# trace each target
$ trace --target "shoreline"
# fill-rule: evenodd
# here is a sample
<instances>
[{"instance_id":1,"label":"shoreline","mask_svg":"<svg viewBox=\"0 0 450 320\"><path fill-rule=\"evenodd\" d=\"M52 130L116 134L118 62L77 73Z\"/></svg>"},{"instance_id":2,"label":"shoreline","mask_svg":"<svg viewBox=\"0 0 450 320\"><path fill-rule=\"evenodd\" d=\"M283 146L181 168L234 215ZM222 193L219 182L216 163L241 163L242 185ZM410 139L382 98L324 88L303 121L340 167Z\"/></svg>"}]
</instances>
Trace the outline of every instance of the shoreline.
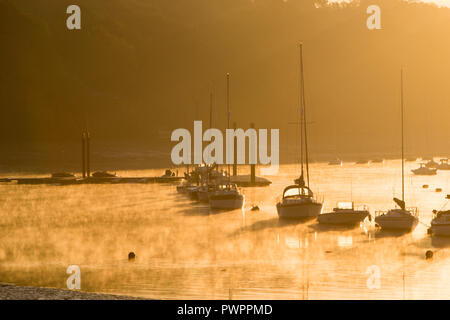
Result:
<instances>
[{"instance_id":1,"label":"shoreline","mask_svg":"<svg viewBox=\"0 0 450 320\"><path fill-rule=\"evenodd\" d=\"M14 284L0 283L0 300L146 300L146 299L137 297L109 294L84 292L77 290L62 289L56 288L35 287L27 286L18 286Z\"/></svg>"}]
</instances>

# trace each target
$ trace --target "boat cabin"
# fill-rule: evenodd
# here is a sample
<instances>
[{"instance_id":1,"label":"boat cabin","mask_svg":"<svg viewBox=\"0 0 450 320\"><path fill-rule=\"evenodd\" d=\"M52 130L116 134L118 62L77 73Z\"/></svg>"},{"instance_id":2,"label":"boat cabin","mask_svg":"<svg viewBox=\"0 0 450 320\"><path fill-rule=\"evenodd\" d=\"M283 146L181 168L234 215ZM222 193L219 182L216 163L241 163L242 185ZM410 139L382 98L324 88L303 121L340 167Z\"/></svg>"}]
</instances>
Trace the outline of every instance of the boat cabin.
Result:
<instances>
[{"instance_id":1,"label":"boat cabin","mask_svg":"<svg viewBox=\"0 0 450 320\"><path fill-rule=\"evenodd\" d=\"M313 198L313 192L307 187L306 186L302 187L299 185L293 185L286 187L283 192L283 199L287 199L306 198Z\"/></svg>"}]
</instances>

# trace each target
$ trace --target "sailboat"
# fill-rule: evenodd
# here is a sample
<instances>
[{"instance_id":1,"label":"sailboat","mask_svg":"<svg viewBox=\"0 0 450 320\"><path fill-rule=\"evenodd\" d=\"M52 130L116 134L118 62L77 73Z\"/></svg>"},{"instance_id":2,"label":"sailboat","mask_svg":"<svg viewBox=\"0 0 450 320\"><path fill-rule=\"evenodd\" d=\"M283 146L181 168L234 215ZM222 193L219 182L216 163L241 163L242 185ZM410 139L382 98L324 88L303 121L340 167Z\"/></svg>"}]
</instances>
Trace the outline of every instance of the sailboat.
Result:
<instances>
[{"instance_id":1,"label":"sailboat","mask_svg":"<svg viewBox=\"0 0 450 320\"><path fill-rule=\"evenodd\" d=\"M432 235L437 236L450 236L450 210L445 210L447 211L438 211L434 213L434 216L432 221L431 222L431 231Z\"/></svg>"},{"instance_id":2,"label":"sailboat","mask_svg":"<svg viewBox=\"0 0 450 320\"><path fill-rule=\"evenodd\" d=\"M433 210L433 218L431 222L431 232L433 236L446 236L446 237L450 236L450 210L446 210L442 209L438 211L437 210ZM446 199L450 199L450 195L447 195ZM446 204L444 207L449 204L448 200Z\"/></svg>"},{"instance_id":3,"label":"sailboat","mask_svg":"<svg viewBox=\"0 0 450 320\"><path fill-rule=\"evenodd\" d=\"M210 208L213 209L230 210L239 209L243 208L244 204L245 197L239 190L236 185L230 182L230 165L228 165L228 182L224 183L217 184L213 191L208 192L209 196L209 200ZM227 116L228 122L227 128L231 127L230 126L230 93L229 86L230 74L227 74Z\"/></svg>"},{"instance_id":4,"label":"sailboat","mask_svg":"<svg viewBox=\"0 0 450 320\"><path fill-rule=\"evenodd\" d=\"M414 169L410 170L416 175L436 175L437 173L437 169L435 168L431 168L426 166L426 164L422 163L421 163L419 168Z\"/></svg>"},{"instance_id":5,"label":"sailboat","mask_svg":"<svg viewBox=\"0 0 450 320\"><path fill-rule=\"evenodd\" d=\"M394 202L398 205L399 208L391 209L386 213L376 214L375 221L377 225L381 227L381 229L393 230L410 231L414 229L418 223L418 213L416 208L412 209L406 209L404 193L404 132L404 118L403 113L404 113L403 84L403 68L401 71L401 125L402 165L402 199L394 198Z\"/></svg>"},{"instance_id":6,"label":"sailboat","mask_svg":"<svg viewBox=\"0 0 450 320\"><path fill-rule=\"evenodd\" d=\"M300 113L301 117L300 122L301 140L300 138L301 148L301 153L300 157L301 167L301 174L299 178L295 179L295 184L285 188L282 195L282 200L276 204L278 214L280 219L297 219L317 217L322 212L322 203L316 200L312 191L309 187L309 166L308 151L307 136L306 119L305 96L304 84L303 65L303 47L300 43L300 72L301 88ZM306 174L306 183L305 180L305 172Z\"/></svg>"}]
</instances>

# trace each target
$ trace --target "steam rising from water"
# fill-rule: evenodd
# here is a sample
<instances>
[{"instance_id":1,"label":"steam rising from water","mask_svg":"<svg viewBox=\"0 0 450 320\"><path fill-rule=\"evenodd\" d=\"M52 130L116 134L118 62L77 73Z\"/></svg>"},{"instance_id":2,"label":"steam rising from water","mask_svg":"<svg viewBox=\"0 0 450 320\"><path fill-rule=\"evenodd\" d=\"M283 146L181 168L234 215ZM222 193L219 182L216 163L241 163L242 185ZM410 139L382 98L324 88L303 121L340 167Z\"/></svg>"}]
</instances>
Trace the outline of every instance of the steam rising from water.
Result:
<instances>
[{"instance_id":1,"label":"steam rising from water","mask_svg":"<svg viewBox=\"0 0 450 320\"><path fill-rule=\"evenodd\" d=\"M0 281L24 285L66 288L67 266L75 264L81 267L81 287L83 291L103 292L164 299L227 299L231 294L233 299L383 299L446 298L450 296L448 269L450 265L450 239L429 239L425 224L429 224L432 209L440 209L445 203L443 194L422 188L423 183L441 187L447 192L450 172L441 172L435 177L406 175L406 198L408 206L419 206L421 223L411 235L379 235L371 226L351 228L325 228L312 221L301 223L283 223L278 221L275 204L285 186L298 176L299 166L282 165L279 175L270 177L273 185L263 188L247 188L243 190L248 204L245 211L209 212L207 205L194 202L176 192L174 185L154 184L121 184L54 186L0 184ZM331 210L338 201L353 200L358 204L367 204L373 212L393 208L392 197L398 194L401 187L399 160L388 160L384 164L356 165L348 163L339 168L318 163L311 164L313 174L312 187L316 194L325 196L324 210ZM366 267L378 265L381 270L381 289L368 290ZM117 172L123 176L154 176L160 174L159 170ZM425 250L433 250L436 257L431 261L425 261ZM130 264L127 259L129 251L136 252L136 261ZM248 211L251 204L256 204L262 209L257 212ZM407 162L407 172L418 164ZM240 173L248 175L248 168L240 168Z\"/></svg>"},{"instance_id":2,"label":"steam rising from water","mask_svg":"<svg viewBox=\"0 0 450 320\"><path fill-rule=\"evenodd\" d=\"M404 0L405 2L414 3L420 3L431 4L435 5L439 7L445 7L450 8L450 1L448 0ZM352 0L329 0L326 2L330 5L335 4L348 4L358 2L360 1Z\"/></svg>"}]
</instances>

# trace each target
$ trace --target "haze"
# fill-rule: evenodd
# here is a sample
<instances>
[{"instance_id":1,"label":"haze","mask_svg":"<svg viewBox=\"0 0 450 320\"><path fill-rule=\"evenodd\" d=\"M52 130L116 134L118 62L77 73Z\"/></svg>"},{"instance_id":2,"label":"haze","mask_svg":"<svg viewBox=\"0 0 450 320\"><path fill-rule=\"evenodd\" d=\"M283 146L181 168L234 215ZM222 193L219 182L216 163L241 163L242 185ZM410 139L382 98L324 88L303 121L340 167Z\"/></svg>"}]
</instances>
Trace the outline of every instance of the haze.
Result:
<instances>
[{"instance_id":1,"label":"haze","mask_svg":"<svg viewBox=\"0 0 450 320\"><path fill-rule=\"evenodd\" d=\"M192 128L194 119L208 121L210 92L214 87L216 94L213 127L224 128L226 123L225 74L231 72L232 122L246 129L252 121L260 128L280 128L281 161L293 160L289 151L298 144L298 131L292 123L298 117L298 42L304 42L306 93L312 158L328 155L399 154L399 75L401 65L405 67L405 131L407 152L419 155L424 153L445 154L449 148L449 132L448 128L450 93L448 89L450 46L447 40L450 23L449 1L416 1L383 0L333 4L329 1L237 0L181 0L176 2L141 0L54 1L50 0L0 0L1 64L0 96L1 112L0 140L5 156L13 147L22 151L53 142L59 146L48 150L48 154L60 152L61 146L79 143L80 132L87 122L95 141L112 145L120 152L119 142L140 151L171 149L170 132L178 127ZM65 28L66 9L69 4L79 4L82 10L82 31L70 31ZM366 26L366 7L377 3L382 9L382 30L369 31Z\"/></svg>"}]
</instances>

